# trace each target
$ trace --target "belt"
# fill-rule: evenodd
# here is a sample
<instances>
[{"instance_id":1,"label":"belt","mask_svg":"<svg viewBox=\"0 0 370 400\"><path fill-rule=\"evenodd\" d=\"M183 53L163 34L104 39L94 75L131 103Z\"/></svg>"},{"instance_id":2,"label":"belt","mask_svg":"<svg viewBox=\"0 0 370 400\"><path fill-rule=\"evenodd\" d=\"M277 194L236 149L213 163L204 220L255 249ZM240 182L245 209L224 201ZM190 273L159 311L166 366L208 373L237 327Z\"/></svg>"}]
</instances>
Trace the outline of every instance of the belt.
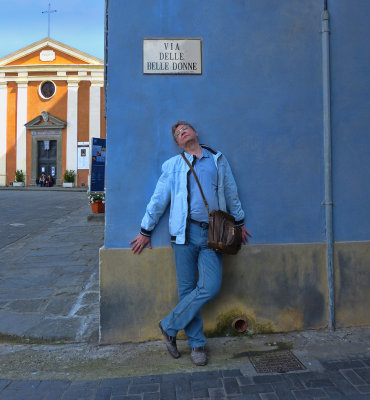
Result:
<instances>
[{"instance_id":1,"label":"belt","mask_svg":"<svg viewBox=\"0 0 370 400\"><path fill-rule=\"evenodd\" d=\"M205 222L201 222L191 219L190 218L190 222L196 224L202 228L203 229L208 229L209 225L209 224Z\"/></svg>"}]
</instances>

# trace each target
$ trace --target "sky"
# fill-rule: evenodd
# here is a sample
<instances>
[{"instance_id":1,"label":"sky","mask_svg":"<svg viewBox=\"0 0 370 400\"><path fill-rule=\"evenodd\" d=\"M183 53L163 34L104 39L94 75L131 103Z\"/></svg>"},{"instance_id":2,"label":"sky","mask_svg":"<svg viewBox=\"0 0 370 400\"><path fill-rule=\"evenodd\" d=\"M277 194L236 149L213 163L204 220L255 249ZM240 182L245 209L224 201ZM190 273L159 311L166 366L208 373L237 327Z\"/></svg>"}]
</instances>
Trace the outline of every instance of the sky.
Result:
<instances>
[{"instance_id":1,"label":"sky","mask_svg":"<svg viewBox=\"0 0 370 400\"><path fill-rule=\"evenodd\" d=\"M50 37L69 46L80 50L93 56L104 59L104 26L105 0L0 0L1 9L0 28L0 58L40 40L48 36L48 14L42 14L42 11L47 11L49 2L52 10L58 10L50 16Z\"/></svg>"}]
</instances>

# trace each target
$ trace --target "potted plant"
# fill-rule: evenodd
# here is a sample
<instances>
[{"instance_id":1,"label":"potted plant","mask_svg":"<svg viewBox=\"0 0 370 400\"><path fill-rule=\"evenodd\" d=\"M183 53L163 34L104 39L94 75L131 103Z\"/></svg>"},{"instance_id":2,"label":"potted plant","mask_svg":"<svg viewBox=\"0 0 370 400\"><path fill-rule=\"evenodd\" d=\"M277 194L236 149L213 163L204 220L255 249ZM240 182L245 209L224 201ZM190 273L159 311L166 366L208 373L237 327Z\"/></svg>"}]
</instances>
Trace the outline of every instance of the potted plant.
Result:
<instances>
[{"instance_id":1,"label":"potted plant","mask_svg":"<svg viewBox=\"0 0 370 400\"><path fill-rule=\"evenodd\" d=\"M105 211L105 193L103 192L93 192L95 193L90 193L88 197L91 208L93 213L104 213Z\"/></svg>"},{"instance_id":2,"label":"potted plant","mask_svg":"<svg viewBox=\"0 0 370 400\"><path fill-rule=\"evenodd\" d=\"M63 177L63 187L74 187L76 174L74 170L65 170Z\"/></svg>"},{"instance_id":3,"label":"potted plant","mask_svg":"<svg viewBox=\"0 0 370 400\"><path fill-rule=\"evenodd\" d=\"M15 182L13 182L13 186L25 186L25 176L22 170L16 170L15 175Z\"/></svg>"}]
</instances>

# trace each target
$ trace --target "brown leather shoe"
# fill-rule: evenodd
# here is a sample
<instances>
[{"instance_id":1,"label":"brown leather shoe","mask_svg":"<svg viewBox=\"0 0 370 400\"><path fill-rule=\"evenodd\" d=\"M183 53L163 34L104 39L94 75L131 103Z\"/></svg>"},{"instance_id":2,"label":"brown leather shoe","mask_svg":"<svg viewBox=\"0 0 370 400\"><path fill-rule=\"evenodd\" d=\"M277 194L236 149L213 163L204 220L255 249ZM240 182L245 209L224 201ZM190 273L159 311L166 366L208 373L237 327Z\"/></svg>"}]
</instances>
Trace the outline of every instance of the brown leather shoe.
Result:
<instances>
[{"instance_id":1,"label":"brown leather shoe","mask_svg":"<svg viewBox=\"0 0 370 400\"><path fill-rule=\"evenodd\" d=\"M180 357L181 356L179 352L178 351L176 343L176 337L169 336L163 329L160 321L159 323L159 327L164 337L166 343L167 349L171 356L176 359Z\"/></svg>"},{"instance_id":2,"label":"brown leather shoe","mask_svg":"<svg viewBox=\"0 0 370 400\"><path fill-rule=\"evenodd\" d=\"M191 354L190 356L193 363L198 366L205 366L207 363L207 354L204 346L200 347L192 348Z\"/></svg>"}]
</instances>

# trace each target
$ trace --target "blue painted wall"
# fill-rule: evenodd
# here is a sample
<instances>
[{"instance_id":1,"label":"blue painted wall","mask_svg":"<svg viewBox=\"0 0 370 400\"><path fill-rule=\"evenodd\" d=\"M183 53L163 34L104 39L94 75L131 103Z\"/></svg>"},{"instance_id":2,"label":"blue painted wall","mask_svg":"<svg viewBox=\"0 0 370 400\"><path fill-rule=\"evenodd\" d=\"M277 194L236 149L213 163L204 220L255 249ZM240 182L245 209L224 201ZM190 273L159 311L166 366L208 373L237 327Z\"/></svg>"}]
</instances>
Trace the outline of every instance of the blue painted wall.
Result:
<instances>
[{"instance_id":1,"label":"blue painted wall","mask_svg":"<svg viewBox=\"0 0 370 400\"><path fill-rule=\"evenodd\" d=\"M348 1L344 0L331 0L331 35L332 81L333 177L334 219L334 236L336 241L361 241L370 239L370 165L369 160L370 150L369 146L370 138L370 83L369 79L370 63L370 1L366 0Z\"/></svg>"},{"instance_id":2,"label":"blue painted wall","mask_svg":"<svg viewBox=\"0 0 370 400\"><path fill-rule=\"evenodd\" d=\"M321 203L324 198L321 43L321 14L324 2L317 0L189 0L183 1L161 0L139 0L124 2L110 0L109 9L107 111L107 159L106 180L107 196L105 248L126 248L139 231L141 219L159 176L162 162L179 151L171 137L170 126L179 119L190 120L198 131L201 141L224 152L232 166L246 214L246 226L253 235L253 243L304 243L324 241L324 210ZM368 139L369 96L366 87L369 62L365 47L369 32L368 22L370 2L366 0L329 0L329 10L332 15L333 97L335 232L337 240L369 240L369 186ZM155 76L142 74L142 44L145 37L194 37L203 39L203 76ZM152 241L153 246L169 246L168 219L165 215L156 229ZM349 3L357 3L357 10L349 9Z\"/></svg>"}]
</instances>

